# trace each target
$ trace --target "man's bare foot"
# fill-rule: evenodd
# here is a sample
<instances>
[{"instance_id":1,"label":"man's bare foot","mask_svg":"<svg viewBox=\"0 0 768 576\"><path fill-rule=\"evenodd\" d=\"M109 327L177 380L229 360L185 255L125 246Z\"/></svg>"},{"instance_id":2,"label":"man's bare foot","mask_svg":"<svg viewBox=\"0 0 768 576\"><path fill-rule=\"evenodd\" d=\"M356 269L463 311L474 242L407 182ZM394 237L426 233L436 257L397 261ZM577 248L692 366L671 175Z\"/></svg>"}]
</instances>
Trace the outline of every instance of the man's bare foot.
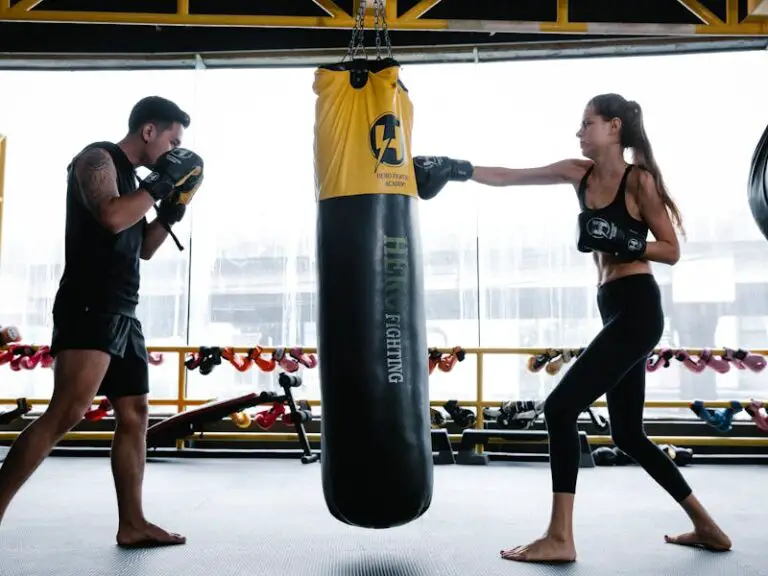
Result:
<instances>
[{"instance_id":1,"label":"man's bare foot","mask_svg":"<svg viewBox=\"0 0 768 576\"><path fill-rule=\"evenodd\" d=\"M125 548L150 548L164 546L182 545L186 543L186 538L178 534L171 533L151 523L147 523L143 526L139 527L134 527L120 526L116 537L118 546Z\"/></svg>"},{"instance_id":2,"label":"man's bare foot","mask_svg":"<svg viewBox=\"0 0 768 576\"><path fill-rule=\"evenodd\" d=\"M718 526L714 524L710 526L695 527L694 531L674 536L664 536L666 542L679 545L697 547L716 552L723 552L731 549L732 543L730 539Z\"/></svg>"},{"instance_id":3,"label":"man's bare foot","mask_svg":"<svg viewBox=\"0 0 768 576\"><path fill-rule=\"evenodd\" d=\"M574 562L577 556L574 542L555 538L550 536L546 536L532 542L527 545L501 551L501 558L521 562L538 562L551 563Z\"/></svg>"}]
</instances>

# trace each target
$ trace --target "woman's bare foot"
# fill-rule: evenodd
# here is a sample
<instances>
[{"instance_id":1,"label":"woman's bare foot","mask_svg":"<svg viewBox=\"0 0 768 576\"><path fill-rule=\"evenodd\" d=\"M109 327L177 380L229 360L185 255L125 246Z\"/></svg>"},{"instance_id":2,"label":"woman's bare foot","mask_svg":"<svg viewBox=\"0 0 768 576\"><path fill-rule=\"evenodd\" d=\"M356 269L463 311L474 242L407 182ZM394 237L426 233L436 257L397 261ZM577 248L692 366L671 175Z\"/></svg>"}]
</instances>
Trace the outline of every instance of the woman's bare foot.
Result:
<instances>
[{"instance_id":1,"label":"woman's bare foot","mask_svg":"<svg viewBox=\"0 0 768 576\"><path fill-rule=\"evenodd\" d=\"M545 536L524 546L519 546L512 549L501 551L501 558L521 562L538 562L551 563L574 562L577 556L574 542L572 540L560 539L549 536Z\"/></svg>"},{"instance_id":2,"label":"woman's bare foot","mask_svg":"<svg viewBox=\"0 0 768 576\"><path fill-rule=\"evenodd\" d=\"M125 548L150 548L164 546L182 545L186 543L186 538L178 534L171 533L153 524L147 522L143 526L139 527L120 526L116 537L118 546Z\"/></svg>"},{"instance_id":3,"label":"woman's bare foot","mask_svg":"<svg viewBox=\"0 0 768 576\"><path fill-rule=\"evenodd\" d=\"M729 537L715 524L710 525L695 527L694 531L674 536L665 535L665 541L668 543L686 546L699 547L710 551L719 552L727 551L731 549L732 543Z\"/></svg>"}]
</instances>

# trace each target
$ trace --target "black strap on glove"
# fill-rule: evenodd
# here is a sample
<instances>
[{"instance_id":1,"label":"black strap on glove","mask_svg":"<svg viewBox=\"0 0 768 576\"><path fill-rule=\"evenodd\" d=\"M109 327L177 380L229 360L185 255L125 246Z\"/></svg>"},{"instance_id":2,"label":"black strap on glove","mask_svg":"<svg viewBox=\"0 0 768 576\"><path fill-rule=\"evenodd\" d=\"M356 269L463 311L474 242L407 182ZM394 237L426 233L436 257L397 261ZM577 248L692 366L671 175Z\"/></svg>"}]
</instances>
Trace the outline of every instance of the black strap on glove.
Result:
<instances>
[{"instance_id":1,"label":"black strap on glove","mask_svg":"<svg viewBox=\"0 0 768 576\"><path fill-rule=\"evenodd\" d=\"M182 220L186 211L186 207L203 181L203 159L189 149L177 148L159 157L153 171L142 183L142 188L146 189L160 203L155 205L158 220L172 238L180 251L185 250L172 230L172 226Z\"/></svg>"}]
</instances>

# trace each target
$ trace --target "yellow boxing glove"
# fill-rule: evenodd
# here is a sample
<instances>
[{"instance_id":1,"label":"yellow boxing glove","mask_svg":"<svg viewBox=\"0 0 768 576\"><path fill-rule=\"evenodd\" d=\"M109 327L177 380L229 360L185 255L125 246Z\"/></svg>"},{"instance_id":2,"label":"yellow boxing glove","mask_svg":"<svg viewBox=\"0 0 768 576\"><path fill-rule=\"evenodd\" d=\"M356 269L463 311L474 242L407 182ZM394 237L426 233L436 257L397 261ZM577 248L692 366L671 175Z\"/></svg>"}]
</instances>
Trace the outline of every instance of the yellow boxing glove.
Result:
<instances>
[{"instance_id":1,"label":"yellow boxing glove","mask_svg":"<svg viewBox=\"0 0 768 576\"><path fill-rule=\"evenodd\" d=\"M172 196L176 203L186 205L190 203L193 197L203 182L203 178L202 167L199 174L188 176L182 183L178 185Z\"/></svg>"}]
</instances>

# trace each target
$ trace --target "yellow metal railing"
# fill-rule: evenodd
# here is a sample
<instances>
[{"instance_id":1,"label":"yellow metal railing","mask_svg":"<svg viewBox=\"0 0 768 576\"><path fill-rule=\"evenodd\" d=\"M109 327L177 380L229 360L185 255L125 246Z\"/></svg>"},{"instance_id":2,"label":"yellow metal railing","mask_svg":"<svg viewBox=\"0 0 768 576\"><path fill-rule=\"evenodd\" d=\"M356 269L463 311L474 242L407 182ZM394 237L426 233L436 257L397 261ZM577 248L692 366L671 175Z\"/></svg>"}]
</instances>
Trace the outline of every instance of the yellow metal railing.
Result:
<instances>
[{"instance_id":1,"label":"yellow metal railing","mask_svg":"<svg viewBox=\"0 0 768 576\"><path fill-rule=\"evenodd\" d=\"M539 348L464 348L465 353L476 357L475 377L476 381L476 400L461 400L462 407L474 407L476 411L476 428L483 428L483 407L500 406L500 401L489 401L484 398L484 361L487 356L498 355L536 355L545 353L547 349ZM168 406L180 411L207 403L211 399L187 398L187 370L185 365L186 355L197 352L197 347L148 347L152 353L178 354L178 375L177 396L169 398L154 398L149 400L150 406ZM768 436L742 437L679 437L651 437L656 442L680 445L717 446L768 446ZM239 440L256 441L296 442L295 434L244 431L240 432L206 432L204 436L190 436L196 440L227 441ZM65 436L65 440L103 441L112 439L112 432L94 432L76 431ZM690 401L645 401L645 408L688 408ZM590 444L611 444L610 436L589 436ZM728 407L731 403L720 401L704 402L708 408ZM0 441L16 438L18 431L0 432ZM50 400L42 398L31 398L27 401L33 405L47 405ZM0 404L15 404L16 399L0 398ZM431 406L442 406L447 400L430 400ZM319 434L309 433L309 441L319 441ZM768 350L750 350L753 354L768 355ZM248 352L249 348L234 348L235 352L243 354ZM701 354L702 349L686 349L693 355ZM605 407L605 401L594 402L593 407ZM317 353L315 348L302 348L305 353ZM321 401L313 400L308 403L313 406L321 406ZM271 354L275 348L263 348L263 353ZM453 349L439 349L441 353L450 354ZM711 350L714 355L723 354L724 350ZM458 440L461 435L451 435L452 439ZM455 370L461 370L461 364L457 364ZM176 447L183 447L180 441ZM745 406L748 400L741 401Z\"/></svg>"}]
</instances>

